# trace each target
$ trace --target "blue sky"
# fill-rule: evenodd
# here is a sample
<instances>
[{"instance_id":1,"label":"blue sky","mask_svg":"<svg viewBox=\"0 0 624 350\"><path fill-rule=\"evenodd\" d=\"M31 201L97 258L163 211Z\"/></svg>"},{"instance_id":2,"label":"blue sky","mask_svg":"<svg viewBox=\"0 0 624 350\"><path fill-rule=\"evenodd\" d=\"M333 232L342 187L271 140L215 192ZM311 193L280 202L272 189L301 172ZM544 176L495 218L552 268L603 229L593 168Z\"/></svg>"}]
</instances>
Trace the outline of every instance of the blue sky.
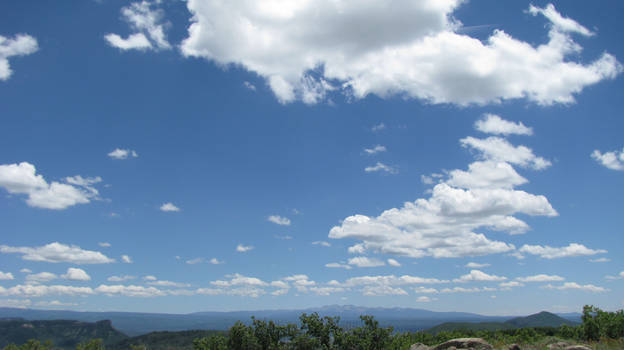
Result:
<instances>
[{"instance_id":1,"label":"blue sky","mask_svg":"<svg viewBox=\"0 0 624 350\"><path fill-rule=\"evenodd\" d=\"M559 312L579 311L585 303L611 310L624 307L623 217L624 191L622 45L619 1L587 2L409 1L246 1L221 3L213 0L101 1L50 3L25 1L0 3L0 95L2 136L0 142L0 305L39 308L173 312L311 307L332 304L409 307L497 314L526 314L544 309Z\"/></svg>"}]
</instances>

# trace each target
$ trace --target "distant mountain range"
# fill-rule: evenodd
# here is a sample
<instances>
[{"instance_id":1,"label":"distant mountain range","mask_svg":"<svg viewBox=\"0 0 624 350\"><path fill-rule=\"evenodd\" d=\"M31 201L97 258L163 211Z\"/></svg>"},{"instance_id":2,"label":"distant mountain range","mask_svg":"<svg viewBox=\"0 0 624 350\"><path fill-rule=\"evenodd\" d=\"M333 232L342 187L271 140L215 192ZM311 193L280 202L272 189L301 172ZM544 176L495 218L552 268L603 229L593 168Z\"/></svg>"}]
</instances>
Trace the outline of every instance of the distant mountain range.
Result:
<instances>
[{"instance_id":1,"label":"distant mountain range","mask_svg":"<svg viewBox=\"0 0 624 350\"><path fill-rule=\"evenodd\" d=\"M475 331L482 330L494 331L498 330L513 329L531 327L558 327L562 325L576 326L580 323L569 319L564 318L549 312L545 311L524 317L519 317L513 318L504 322L446 322L433 327L427 330L427 332L434 334L444 331L467 330L471 330Z\"/></svg>"},{"instance_id":2,"label":"distant mountain range","mask_svg":"<svg viewBox=\"0 0 624 350\"><path fill-rule=\"evenodd\" d=\"M8 308L0 308L0 319L15 318L21 318L25 320L72 320L86 322L94 322L102 320L110 320L114 328L130 336L135 336L157 331L212 330L226 330L237 321L250 322L251 316L261 319L272 320L278 324L297 323L301 314L317 312L322 316L340 316L340 325L346 328L361 326L359 315L372 315L383 326L393 326L396 331L414 331L428 329L437 325L450 322L463 323L501 323L512 320L514 316L486 316L472 313L454 312L436 312L422 309L400 308L371 308L348 305L332 305L316 308L289 310L273 310L218 312L201 312L186 314L143 313L125 312L86 312ZM558 316L570 321L580 322L580 314L562 314Z\"/></svg>"}]
</instances>

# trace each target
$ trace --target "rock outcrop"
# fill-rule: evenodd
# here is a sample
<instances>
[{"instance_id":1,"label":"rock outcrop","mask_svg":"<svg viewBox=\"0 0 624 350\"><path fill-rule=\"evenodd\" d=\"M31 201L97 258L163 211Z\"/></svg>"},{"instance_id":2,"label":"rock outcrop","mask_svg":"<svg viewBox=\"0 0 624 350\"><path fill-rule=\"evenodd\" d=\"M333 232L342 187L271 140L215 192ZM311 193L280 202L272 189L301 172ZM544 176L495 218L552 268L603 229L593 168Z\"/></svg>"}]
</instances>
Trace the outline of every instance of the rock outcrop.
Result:
<instances>
[{"instance_id":1,"label":"rock outcrop","mask_svg":"<svg viewBox=\"0 0 624 350\"><path fill-rule=\"evenodd\" d=\"M410 346L409 350L430 350L432 349L428 346L421 343L417 343Z\"/></svg>"},{"instance_id":2,"label":"rock outcrop","mask_svg":"<svg viewBox=\"0 0 624 350\"><path fill-rule=\"evenodd\" d=\"M459 338L457 339L453 339L439 345L432 349L435 350L449 350L453 349L460 350L491 350L494 348L484 340L480 338Z\"/></svg>"}]
</instances>

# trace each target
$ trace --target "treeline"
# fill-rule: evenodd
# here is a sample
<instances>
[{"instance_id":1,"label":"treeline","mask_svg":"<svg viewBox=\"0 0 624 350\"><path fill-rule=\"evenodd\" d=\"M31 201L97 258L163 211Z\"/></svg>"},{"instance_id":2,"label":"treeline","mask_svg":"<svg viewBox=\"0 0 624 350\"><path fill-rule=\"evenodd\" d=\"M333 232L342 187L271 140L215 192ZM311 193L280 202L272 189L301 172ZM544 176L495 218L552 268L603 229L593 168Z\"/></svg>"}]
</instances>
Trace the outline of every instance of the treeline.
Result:
<instances>
[{"instance_id":1,"label":"treeline","mask_svg":"<svg viewBox=\"0 0 624 350\"><path fill-rule=\"evenodd\" d=\"M252 322L248 326L239 321L232 326L227 334L218 334L195 339L192 345L193 350L371 350L407 350L412 344L419 343L433 345L457 338L474 337L483 338L491 344L497 346L514 343L525 344L532 344L549 337L579 341L608 341L616 338L619 343L624 336L624 311L606 312L592 306L583 306L582 325L576 326L563 325L559 327L541 327L486 331L461 330L431 334L423 331L415 332L395 333L391 327L380 327L378 322L371 316L360 316L363 325L349 330L339 327L339 317L320 317L317 313L300 315L300 324L279 325L273 322L252 318ZM7 346L2 350L50 350L55 348L50 342L41 343L35 340L31 340L20 346L12 344ZM75 350L106 350L101 339L95 339L78 345ZM149 344L130 344L130 350L149 350Z\"/></svg>"}]
</instances>

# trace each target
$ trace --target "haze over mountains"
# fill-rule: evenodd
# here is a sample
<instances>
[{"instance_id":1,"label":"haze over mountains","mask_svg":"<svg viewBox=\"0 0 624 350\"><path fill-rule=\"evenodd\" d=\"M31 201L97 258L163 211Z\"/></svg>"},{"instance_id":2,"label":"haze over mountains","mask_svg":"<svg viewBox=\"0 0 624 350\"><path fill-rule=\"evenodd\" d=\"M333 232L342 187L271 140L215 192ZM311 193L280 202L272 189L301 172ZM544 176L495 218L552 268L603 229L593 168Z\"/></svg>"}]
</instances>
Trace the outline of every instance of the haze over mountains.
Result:
<instances>
[{"instance_id":1,"label":"haze over mountains","mask_svg":"<svg viewBox=\"0 0 624 350\"><path fill-rule=\"evenodd\" d=\"M382 326L393 326L396 331L414 331L426 329L448 322L474 323L483 322L503 322L515 319L518 327L533 326L533 320L521 321L523 319L512 316L486 316L473 313L455 312L438 312L421 309L403 308L372 308L349 305L333 305L316 308L289 310L271 310L216 312L200 312L185 314L146 313L124 312L83 312L56 310L44 310L9 308L0 308L0 318L21 318L27 320L73 320L87 322L94 322L102 320L110 320L114 328L130 336L135 336L156 331L178 331L199 329L226 330L237 321L249 322L252 316L261 319L269 319L281 324L292 323L297 323L301 314L317 312L322 316L339 316L341 325L348 328L360 325L359 315L372 315L379 321ZM565 319L576 322L580 322L580 314L560 314ZM552 325L554 324L540 324L535 326Z\"/></svg>"}]
</instances>

